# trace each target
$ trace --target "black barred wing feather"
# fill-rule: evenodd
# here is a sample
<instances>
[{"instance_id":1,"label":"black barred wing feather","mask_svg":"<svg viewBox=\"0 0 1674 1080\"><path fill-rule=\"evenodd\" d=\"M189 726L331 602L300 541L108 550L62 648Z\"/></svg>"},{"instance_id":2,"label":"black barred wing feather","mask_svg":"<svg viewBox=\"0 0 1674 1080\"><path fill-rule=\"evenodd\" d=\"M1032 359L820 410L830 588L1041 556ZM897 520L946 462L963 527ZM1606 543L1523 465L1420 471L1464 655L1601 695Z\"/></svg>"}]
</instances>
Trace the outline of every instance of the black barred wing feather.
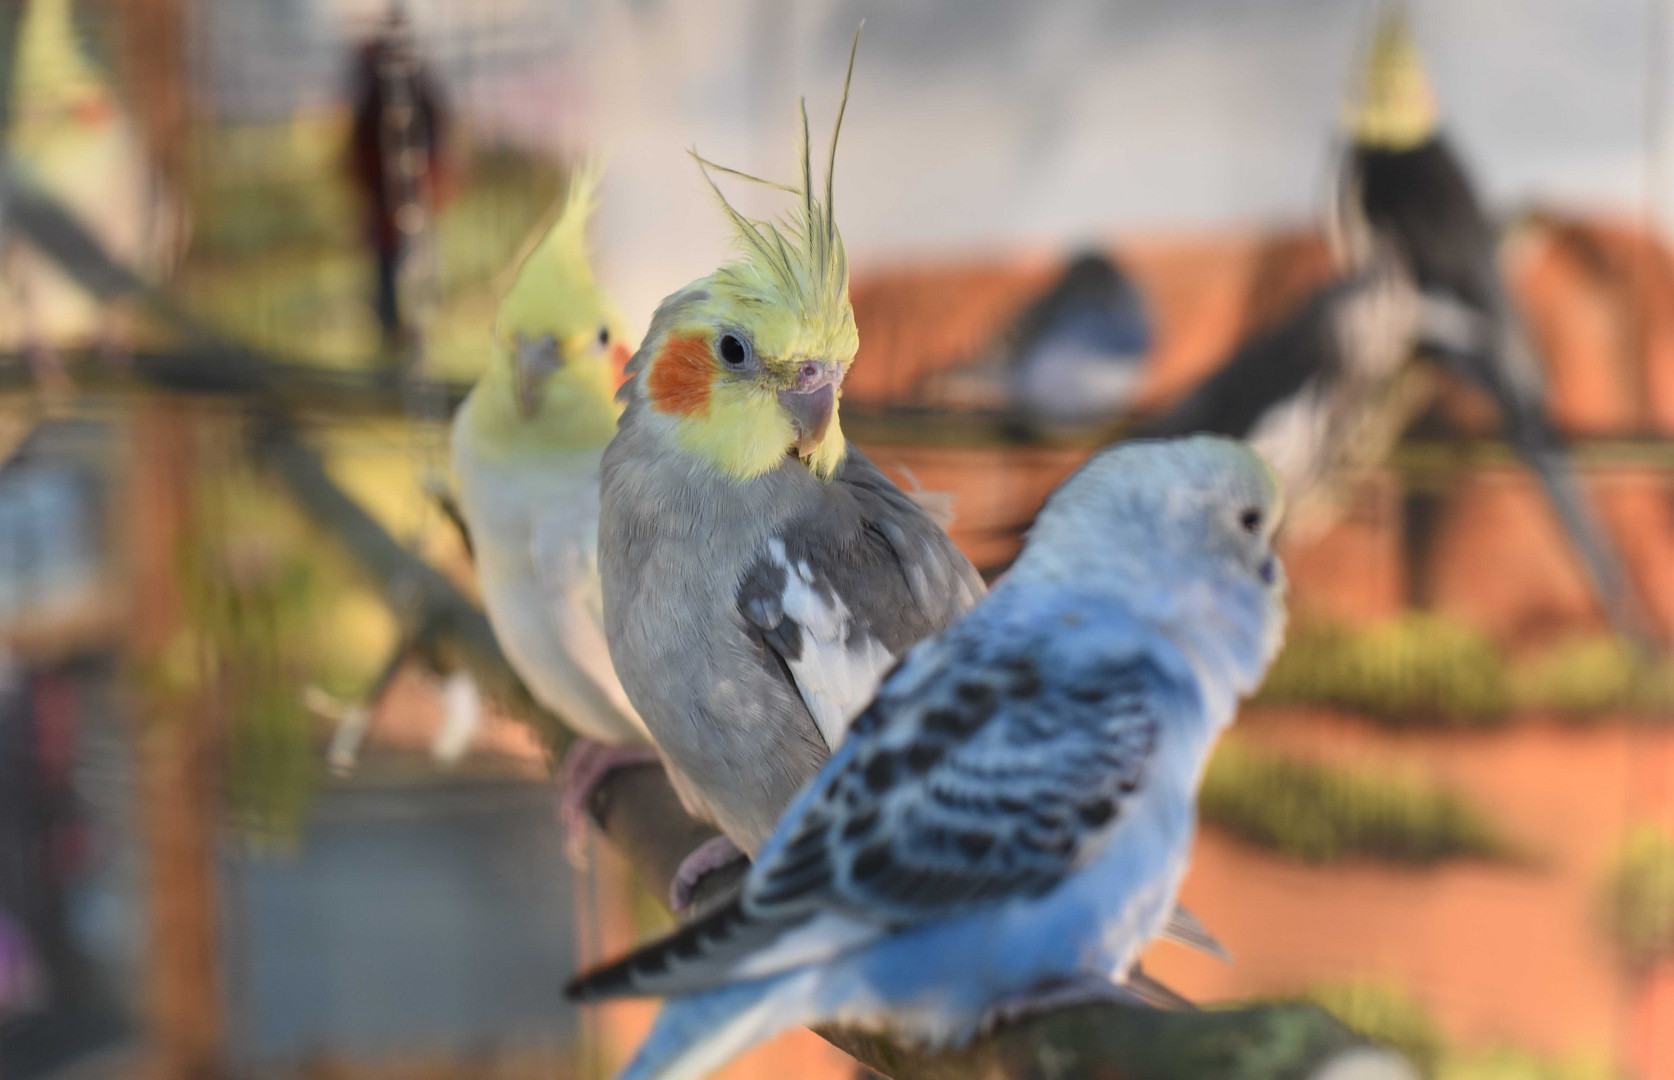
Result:
<instances>
[{"instance_id":1,"label":"black barred wing feather","mask_svg":"<svg viewBox=\"0 0 1674 1080\"><path fill-rule=\"evenodd\" d=\"M571 997L591 999L629 994L685 993L826 960L902 927L956 915L975 906L1044 895L1101 850L1154 781L1159 739L1202 708L1189 667L1179 654L1119 612L1068 608L984 618L983 610L915 649L890 676L826 767L793 803L747 879L740 899L570 986Z\"/></svg>"},{"instance_id":2,"label":"black barred wing feather","mask_svg":"<svg viewBox=\"0 0 1674 1080\"><path fill-rule=\"evenodd\" d=\"M1046 893L1097 852L1146 788L1159 735L1179 711L1200 708L1185 662L1151 652L1126 618L1107 616L1084 623L1080 633L1001 654L957 633L922 650L944 654L929 677L913 669L933 659L915 652L856 725L849 742L781 829L790 831L770 844L746 886L745 906L756 917L786 919L818 911L837 911L893 926L954 914L968 906Z\"/></svg>"}]
</instances>

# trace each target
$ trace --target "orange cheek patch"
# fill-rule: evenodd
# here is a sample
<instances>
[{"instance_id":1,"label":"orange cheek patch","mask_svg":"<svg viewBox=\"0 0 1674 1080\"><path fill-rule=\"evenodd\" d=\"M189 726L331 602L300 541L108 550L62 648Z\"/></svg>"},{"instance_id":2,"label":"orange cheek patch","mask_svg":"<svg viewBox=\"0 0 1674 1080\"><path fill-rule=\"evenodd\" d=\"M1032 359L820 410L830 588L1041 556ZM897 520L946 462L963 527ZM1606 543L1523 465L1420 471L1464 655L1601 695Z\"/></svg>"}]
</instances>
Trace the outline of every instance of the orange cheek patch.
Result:
<instances>
[{"instance_id":1,"label":"orange cheek patch","mask_svg":"<svg viewBox=\"0 0 1674 1080\"><path fill-rule=\"evenodd\" d=\"M704 415L708 411L712 365L709 346L703 338L694 336L669 337L652 366L647 384L648 397L658 410L667 414L686 416Z\"/></svg>"},{"instance_id":2,"label":"orange cheek patch","mask_svg":"<svg viewBox=\"0 0 1674 1080\"><path fill-rule=\"evenodd\" d=\"M609 359L615 378L615 383L618 387L624 382L626 378L624 369L633 356L625 344L619 342L612 347L609 355Z\"/></svg>"}]
</instances>

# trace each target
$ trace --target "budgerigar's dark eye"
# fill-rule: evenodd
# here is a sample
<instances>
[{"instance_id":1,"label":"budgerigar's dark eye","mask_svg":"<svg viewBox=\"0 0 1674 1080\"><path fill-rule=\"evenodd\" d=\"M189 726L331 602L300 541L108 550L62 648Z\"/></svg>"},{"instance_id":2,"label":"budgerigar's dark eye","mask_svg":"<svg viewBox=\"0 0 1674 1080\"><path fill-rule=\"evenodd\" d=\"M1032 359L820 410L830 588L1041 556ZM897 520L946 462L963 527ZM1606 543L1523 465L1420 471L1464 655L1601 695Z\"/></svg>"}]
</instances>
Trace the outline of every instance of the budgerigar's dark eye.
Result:
<instances>
[{"instance_id":1,"label":"budgerigar's dark eye","mask_svg":"<svg viewBox=\"0 0 1674 1080\"><path fill-rule=\"evenodd\" d=\"M724 363L731 367L742 367L749 357L749 348L740 336L731 332L720 335L717 344L717 350Z\"/></svg>"},{"instance_id":2,"label":"budgerigar's dark eye","mask_svg":"<svg viewBox=\"0 0 1674 1080\"><path fill-rule=\"evenodd\" d=\"M600 346L608 346L610 336L608 327L600 327L598 338Z\"/></svg>"},{"instance_id":3,"label":"budgerigar's dark eye","mask_svg":"<svg viewBox=\"0 0 1674 1080\"><path fill-rule=\"evenodd\" d=\"M1252 507L1242 511L1239 520L1240 525L1244 530L1252 535L1259 534L1262 522L1262 516L1260 510Z\"/></svg>"}]
</instances>

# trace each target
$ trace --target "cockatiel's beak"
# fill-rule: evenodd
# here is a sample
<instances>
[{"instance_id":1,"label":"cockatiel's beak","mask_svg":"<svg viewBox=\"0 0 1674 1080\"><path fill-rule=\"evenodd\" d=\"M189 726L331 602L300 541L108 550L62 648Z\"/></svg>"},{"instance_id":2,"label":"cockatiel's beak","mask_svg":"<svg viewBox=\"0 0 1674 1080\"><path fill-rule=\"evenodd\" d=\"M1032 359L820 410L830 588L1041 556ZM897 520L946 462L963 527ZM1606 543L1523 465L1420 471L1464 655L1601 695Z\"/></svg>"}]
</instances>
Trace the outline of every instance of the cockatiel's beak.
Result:
<instances>
[{"instance_id":1,"label":"cockatiel's beak","mask_svg":"<svg viewBox=\"0 0 1674 1080\"><path fill-rule=\"evenodd\" d=\"M538 412L540 391L545 382L560 366L560 350L555 338L550 334L531 341L519 335L514 342L514 364L516 396L520 414L527 420Z\"/></svg>"},{"instance_id":2,"label":"cockatiel's beak","mask_svg":"<svg viewBox=\"0 0 1674 1080\"><path fill-rule=\"evenodd\" d=\"M844 373L843 366L835 362L805 361L799 366L793 386L778 392L779 401L789 415L798 438L795 444L798 455L806 457L812 455L823 441L835 410L837 395Z\"/></svg>"}]
</instances>

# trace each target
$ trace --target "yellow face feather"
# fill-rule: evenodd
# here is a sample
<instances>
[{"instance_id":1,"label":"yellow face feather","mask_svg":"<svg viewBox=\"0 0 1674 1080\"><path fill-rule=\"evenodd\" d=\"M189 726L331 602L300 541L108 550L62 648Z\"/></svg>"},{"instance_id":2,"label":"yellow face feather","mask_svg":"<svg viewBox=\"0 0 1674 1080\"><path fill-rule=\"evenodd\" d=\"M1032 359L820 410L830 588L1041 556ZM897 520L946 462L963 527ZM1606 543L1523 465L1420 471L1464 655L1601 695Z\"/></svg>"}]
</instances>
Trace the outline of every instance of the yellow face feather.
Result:
<instances>
[{"instance_id":1,"label":"yellow face feather","mask_svg":"<svg viewBox=\"0 0 1674 1080\"><path fill-rule=\"evenodd\" d=\"M1397 3L1389 8L1380 22L1362 77L1361 89L1350 111L1347 124L1356 143L1365 147L1393 151L1411 150L1429 140L1437 131L1437 113L1433 95L1418 52L1405 19L1403 8Z\"/></svg>"},{"instance_id":2,"label":"yellow face feather","mask_svg":"<svg viewBox=\"0 0 1674 1080\"><path fill-rule=\"evenodd\" d=\"M595 281L586 246L586 226L596 204L598 174L589 167L573 172L560 213L521 259L497 313L494 328L494 355L466 405L466 418L482 442L507 451L576 448L601 445L612 437L620 408L614 397L631 350L620 311Z\"/></svg>"},{"instance_id":3,"label":"yellow face feather","mask_svg":"<svg viewBox=\"0 0 1674 1080\"><path fill-rule=\"evenodd\" d=\"M703 297L686 305L652 350L640 379L650 408L674 419L679 446L740 481L760 476L795 453L816 476L829 480L847 453L836 410L842 382L859 346L849 294L846 253L832 213L832 168L850 81L846 78L831 143L822 199L814 194L806 108L801 109L800 186L781 185L696 159L731 223L740 257L693 286ZM780 222L749 220L729 203L710 174L711 169L790 192L798 198L794 216Z\"/></svg>"},{"instance_id":4,"label":"yellow face feather","mask_svg":"<svg viewBox=\"0 0 1674 1080\"><path fill-rule=\"evenodd\" d=\"M96 68L86 59L77 33L70 0L30 0L20 5L22 15L16 41L15 63L10 72L0 71L0 78L9 79L13 103L13 136L21 141L56 136L68 131L107 127L115 116L115 102Z\"/></svg>"}]
</instances>

